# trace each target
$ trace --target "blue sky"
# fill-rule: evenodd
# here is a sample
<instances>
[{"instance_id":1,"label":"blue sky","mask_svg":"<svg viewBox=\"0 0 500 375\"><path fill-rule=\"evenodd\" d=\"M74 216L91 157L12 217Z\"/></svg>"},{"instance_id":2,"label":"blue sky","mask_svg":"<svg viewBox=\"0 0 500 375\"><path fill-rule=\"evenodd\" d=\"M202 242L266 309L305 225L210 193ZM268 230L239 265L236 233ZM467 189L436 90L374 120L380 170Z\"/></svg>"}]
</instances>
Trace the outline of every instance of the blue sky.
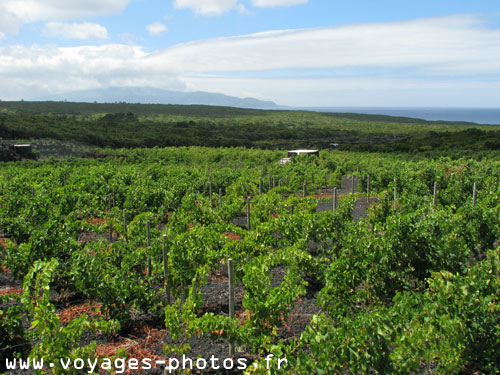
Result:
<instances>
[{"instance_id":1,"label":"blue sky","mask_svg":"<svg viewBox=\"0 0 500 375\"><path fill-rule=\"evenodd\" d=\"M437 106L456 107L500 107L500 5L498 0L454 1L429 1L259 0L0 0L0 98L5 100L28 99L49 94L114 86L148 86L166 89L218 92L241 97L250 96L292 106Z\"/></svg>"}]
</instances>

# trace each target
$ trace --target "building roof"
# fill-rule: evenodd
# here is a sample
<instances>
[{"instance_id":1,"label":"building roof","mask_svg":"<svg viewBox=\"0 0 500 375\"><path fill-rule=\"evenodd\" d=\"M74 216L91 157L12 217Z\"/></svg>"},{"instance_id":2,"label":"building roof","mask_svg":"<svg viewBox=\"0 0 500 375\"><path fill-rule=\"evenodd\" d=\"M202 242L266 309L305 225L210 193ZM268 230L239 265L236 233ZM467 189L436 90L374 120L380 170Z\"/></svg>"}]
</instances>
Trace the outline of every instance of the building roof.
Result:
<instances>
[{"instance_id":1,"label":"building roof","mask_svg":"<svg viewBox=\"0 0 500 375\"><path fill-rule=\"evenodd\" d=\"M319 151L317 150L312 150L301 149L297 150L290 150L287 152L291 152L299 154L302 153L316 153Z\"/></svg>"}]
</instances>

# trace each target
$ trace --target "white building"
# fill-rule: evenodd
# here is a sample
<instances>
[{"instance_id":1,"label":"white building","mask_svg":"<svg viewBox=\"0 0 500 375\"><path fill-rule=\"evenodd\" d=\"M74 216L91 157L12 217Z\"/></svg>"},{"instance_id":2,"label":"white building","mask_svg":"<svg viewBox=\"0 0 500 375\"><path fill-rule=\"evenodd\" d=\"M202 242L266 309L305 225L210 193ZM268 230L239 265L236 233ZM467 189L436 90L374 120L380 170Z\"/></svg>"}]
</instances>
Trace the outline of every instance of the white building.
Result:
<instances>
[{"instance_id":1,"label":"white building","mask_svg":"<svg viewBox=\"0 0 500 375\"><path fill-rule=\"evenodd\" d=\"M300 149L298 150L292 150L288 151L288 157L280 159L279 164L285 164L291 161L293 157L302 154L312 155L319 156L319 151L317 150L310 150Z\"/></svg>"}]
</instances>

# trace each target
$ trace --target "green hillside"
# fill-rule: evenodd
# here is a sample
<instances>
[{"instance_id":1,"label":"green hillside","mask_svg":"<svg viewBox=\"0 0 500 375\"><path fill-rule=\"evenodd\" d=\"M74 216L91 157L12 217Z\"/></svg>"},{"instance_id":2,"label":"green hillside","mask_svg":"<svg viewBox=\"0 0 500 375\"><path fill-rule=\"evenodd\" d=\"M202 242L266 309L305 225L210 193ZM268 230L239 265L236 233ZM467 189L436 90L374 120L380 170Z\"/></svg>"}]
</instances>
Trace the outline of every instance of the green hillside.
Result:
<instances>
[{"instance_id":1,"label":"green hillside","mask_svg":"<svg viewBox=\"0 0 500 375\"><path fill-rule=\"evenodd\" d=\"M376 151L424 151L449 148L496 149L500 143L500 133L492 126L464 123L442 122L390 116L281 110L259 110L195 105L191 106L117 103L25 102L0 102L0 133L4 139L52 139L94 146L115 148L185 146L229 147L250 147L268 149L281 149L303 147L325 149L337 143L342 148ZM463 138L461 133L473 127L475 132L464 133L465 141L450 140Z\"/></svg>"}]
</instances>

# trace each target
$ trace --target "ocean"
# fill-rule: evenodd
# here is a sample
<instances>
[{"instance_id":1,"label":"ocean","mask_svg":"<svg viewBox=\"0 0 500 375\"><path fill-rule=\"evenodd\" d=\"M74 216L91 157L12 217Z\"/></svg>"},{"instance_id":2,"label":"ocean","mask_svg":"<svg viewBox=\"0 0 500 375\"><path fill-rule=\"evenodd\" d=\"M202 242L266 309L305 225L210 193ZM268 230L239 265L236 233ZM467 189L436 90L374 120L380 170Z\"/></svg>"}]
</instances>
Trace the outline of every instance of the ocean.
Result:
<instances>
[{"instance_id":1,"label":"ocean","mask_svg":"<svg viewBox=\"0 0 500 375\"><path fill-rule=\"evenodd\" d=\"M368 107L333 107L329 108L307 108L310 110L326 112L354 113L384 115L417 118L432 121L446 121L469 122L480 124L500 125L500 108L441 108L407 107L378 107L374 108Z\"/></svg>"}]
</instances>

